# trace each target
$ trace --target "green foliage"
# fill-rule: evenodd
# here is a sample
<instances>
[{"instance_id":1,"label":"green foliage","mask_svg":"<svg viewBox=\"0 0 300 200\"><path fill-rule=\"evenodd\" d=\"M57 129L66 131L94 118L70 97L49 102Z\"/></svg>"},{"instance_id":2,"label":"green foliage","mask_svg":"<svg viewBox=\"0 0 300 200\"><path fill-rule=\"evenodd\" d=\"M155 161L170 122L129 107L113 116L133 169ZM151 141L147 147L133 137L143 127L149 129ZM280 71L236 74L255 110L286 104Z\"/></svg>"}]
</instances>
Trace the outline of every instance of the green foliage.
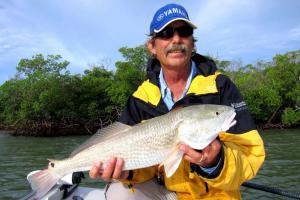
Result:
<instances>
[{"instance_id":1,"label":"green foliage","mask_svg":"<svg viewBox=\"0 0 300 200\"><path fill-rule=\"evenodd\" d=\"M114 105L121 109L125 104L129 96L136 88L145 78L146 74L146 64L149 56L148 52L145 47L142 45L135 48L130 48L124 47L119 49L126 61L120 61L116 63L116 71L114 77L114 81L111 87L108 92L109 95Z\"/></svg>"},{"instance_id":2,"label":"green foliage","mask_svg":"<svg viewBox=\"0 0 300 200\"><path fill-rule=\"evenodd\" d=\"M104 126L117 119L129 96L146 77L146 65L149 55L145 47L141 45L135 48L124 47L119 49L125 61L116 62L116 72L107 70L101 65L93 65L81 75L71 75L67 69L69 62L62 60L61 55L50 55L45 58L42 54L38 54L29 59L21 59L17 67L17 73L15 77L0 86L0 126L12 127L37 133L37 135L43 135L43 130L58 130L56 128L64 130L68 127L83 127L80 131L94 132L98 128ZM242 66L241 62L225 61L214 59L220 71L230 76L241 92L256 122L264 124L281 123L287 126L299 126L300 88L300 50L282 55L276 55L272 62L259 62L255 65L248 65Z\"/></svg>"},{"instance_id":3,"label":"green foliage","mask_svg":"<svg viewBox=\"0 0 300 200\"><path fill-rule=\"evenodd\" d=\"M300 114L299 109L297 110L293 110L293 109L288 107L288 108L285 109L282 116L282 122L287 125L289 126L298 125L300 121Z\"/></svg>"},{"instance_id":4,"label":"green foliage","mask_svg":"<svg viewBox=\"0 0 300 200\"><path fill-rule=\"evenodd\" d=\"M0 103L3 108L3 112L0 113L1 121L4 125L10 125L22 129L33 129L37 127L50 127L64 118L61 116L63 109L67 114L70 109L68 102L72 102L73 91L69 89L71 85L68 70L61 74L61 71L66 69L68 62L66 61L60 61L61 57L58 55L55 56L49 55L46 60L40 53L30 59L21 59L17 67L18 73L24 76L21 78L13 79L4 83L0 88L1 98Z\"/></svg>"},{"instance_id":5,"label":"green foliage","mask_svg":"<svg viewBox=\"0 0 300 200\"><path fill-rule=\"evenodd\" d=\"M274 57L273 62L258 62L256 66L250 65L240 66L238 71L227 73L237 85L244 97L256 121L263 123L270 123L272 122L279 123L281 119L287 119L287 116L294 116L291 114L285 114L284 110L289 107L294 108L298 108L300 104L300 62L300 50L282 55L277 55ZM289 123L297 122L289 120Z\"/></svg>"},{"instance_id":6,"label":"green foliage","mask_svg":"<svg viewBox=\"0 0 300 200\"><path fill-rule=\"evenodd\" d=\"M278 55L274 57L274 66L269 67L266 71L266 76L267 80L266 83L279 92L283 99L285 106L291 106L300 105L299 97L300 95L299 85L300 81L299 76L300 78L300 51L296 52L290 52L284 55Z\"/></svg>"},{"instance_id":7,"label":"green foliage","mask_svg":"<svg viewBox=\"0 0 300 200\"><path fill-rule=\"evenodd\" d=\"M228 67L229 68L231 63L232 62L228 61L224 60L226 61L222 60L221 61L217 59L215 60L214 60L217 66L218 70L222 72L223 74L227 69L228 71Z\"/></svg>"},{"instance_id":8,"label":"green foliage","mask_svg":"<svg viewBox=\"0 0 300 200\"><path fill-rule=\"evenodd\" d=\"M15 118L15 117L18 113L18 111L20 107L20 103L22 100L22 89L23 81L19 81L14 79L7 81L0 87L0 111L2 111L0 114L0 123L6 126L13 125L17 122Z\"/></svg>"},{"instance_id":9,"label":"green foliage","mask_svg":"<svg viewBox=\"0 0 300 200\"><path fill-rule=\"evenodd\" d=\"M271 89L266 86L262 84L261 84L257 86L257 87L247 91L248 92L242 92L245 93L244 97L246 102L249 102L248 105L249 108L252 113L254 118L258 121L262 122L266 122L277 108L279 107L281 102L281 98L275 90Z\"/></svg>"},{"instance_id":10,"label":"green foliage","mask_svg":"<svg viewBox=\"0 0 300 200\"><path fill-rule=\"evenodd\" d=\"M16 68L19 73L24 73L25 76L29 76L35 74L36 72L45 73L54 73L58 74L68 66L69 62L67 61L59 62L59 61L62 57L59 55L49 55L46 60L42 54L38 54L34 56L33 55L32 59L21 59L17 67Z\"/></svg>"},{"instance_id":11,"label":"green foliage","mask_svg":"<svg viewBox=\"0 0 300 200\"><path fill-rule=\"evenodd\" d=\"M263 122L267 121L274 111L280 106L281 102L281 98L276 90L269 87L265 84L265 78L264 73L260 70L251 65L246 66L241 68L236 72L230 74L232 78L239 89L248 105L251 112L256 121Z\"/></svg>"},{"instance_id":12,"label":"green foliage","mask_svg":"<svg viewBox=\"0 0 300 200\"><path fill-rule=\"evenodd\" d=\"M121 48L120 51L125 58L125 62L118 62L116 67L117 69L115 73L107 70L103 66L93 65L90 70L85 70L83 75L71 75L67 70L68 61L61 61L61 55L49 55L45 59L43 55L38 54L29 59L21 59L17 67L17 78L5 82L0 88L0 125L8 126L44 135L38 131L59 128L70 127L77 125L84 127L86 131L93 132L98 128L108 124L116 119L130 94L145 77L145 73L147 56L147 50L142 46L135 48Z\"/></svg>"},{"instance_id":13,"label":"green foliage","mask_svg":"<svg viewBox=\"0 0 300 200\"><path fill-rule=\"evenodd\" d=\"M108 94L108 88L110 88L113 82L113 72L105 70L103 66L93 66L92 70L86 70L83 77L82 77L80 94L78 93L80 103L79 108L80 116L84 117L91 120L98 120L105 117L109 113L106 107L112 104Z\"/></svg>"}]
</instances>

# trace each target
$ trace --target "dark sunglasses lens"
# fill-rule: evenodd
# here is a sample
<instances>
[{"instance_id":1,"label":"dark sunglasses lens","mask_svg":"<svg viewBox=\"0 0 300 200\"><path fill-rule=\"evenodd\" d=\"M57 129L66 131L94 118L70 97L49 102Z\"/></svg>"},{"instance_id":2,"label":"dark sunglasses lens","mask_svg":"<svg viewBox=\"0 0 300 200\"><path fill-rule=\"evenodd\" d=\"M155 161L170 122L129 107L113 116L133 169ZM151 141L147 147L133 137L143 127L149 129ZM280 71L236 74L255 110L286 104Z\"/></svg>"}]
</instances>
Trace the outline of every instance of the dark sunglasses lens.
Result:
<instances>
[{"instance_id":1,"label":"dark sunglasses lens","mask_svg":"<svg viewBox=\"0 0 300 200\"><path fill-rule=\"evenodd\" d=\"M167 38L165 39L171 38L174 34L174 29L171 27L167 27L165 28L161 31L158 33L156 33L156 36L162 38Z\"/></svg>"},{"instance_id":2,"label":"dark sunglasses lens","mask_svg":"<svg viewBox=\"0 0 300 200\"><path fill-rule=\"evenodd\" d=\"M180 27L175 28L171 27L167 27L163 29L163 30L158 33L155 34L156 38L157 37L168 39L172 37L173 37L173 36L175 32L176 31L177 31L180 37L187 37L192 35L193 33L193 28L189 26L182 26Z\"/></svg>"},{"instance_id":3,"label":"dark sunglasses lens","mask_svg":"<svg viewBox=\"0 0 300 200\"><path fill-rule=\"evenodd\" d=\"M179 27L176 29L180 37L187 37L192 35L193 33L193 28L189 26L181 26L183 27Z\"/></svg>"}]
</instances>

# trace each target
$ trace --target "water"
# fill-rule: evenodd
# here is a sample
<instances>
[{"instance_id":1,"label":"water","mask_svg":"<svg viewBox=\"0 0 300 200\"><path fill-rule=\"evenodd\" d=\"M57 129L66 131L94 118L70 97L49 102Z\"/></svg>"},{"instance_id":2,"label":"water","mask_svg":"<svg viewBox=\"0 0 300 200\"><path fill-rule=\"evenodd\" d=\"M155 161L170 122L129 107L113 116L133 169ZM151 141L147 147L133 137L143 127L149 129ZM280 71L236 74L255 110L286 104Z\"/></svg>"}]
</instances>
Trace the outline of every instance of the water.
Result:
<instances>
[{"instance_id":1,"label":"water","mask_svg":"<svg viewBox=\"0 0 300 200\"><path fill-rule=\"evenodd\" d=\"M300 129L296 129L292 130L270 130L262 132L262 136L264 140L266 152L266 160L262 168L256 178L250 181L259 184L274 187L282 189L296 192L300 192ZM249 189L242 188L243 193L243 199L287 199L286 197L284 198L278 195L272 194L257 190Z\"/></svg>"},{"instance_id":2,"label":"water","mask_svg":"<svg viewBox=\"0 0 300 200\"><path fill-rule=\"evenodd\" d=\"M44 168L47 164L47 158L53 158L58 159L66 157L78 145L88 138L88 136L78 136L46 138L18 137L14 137L6 134L0 134L0 199L17 199L25 195L30 191L30 187L26 180L26 175L31 171ZM300 192L300 129L293 130L270 130L261 132L264 140L267 154L266 160L262 168L256 178L250 181L255 183L279 188L296 192ZM287 199L277 195L268 193L252 189L241 187L243 199ZM83 180L82 185L94 187L102 187L105 185L99 180L92 180L87 178Z\"/></svg>"}]
</instances>

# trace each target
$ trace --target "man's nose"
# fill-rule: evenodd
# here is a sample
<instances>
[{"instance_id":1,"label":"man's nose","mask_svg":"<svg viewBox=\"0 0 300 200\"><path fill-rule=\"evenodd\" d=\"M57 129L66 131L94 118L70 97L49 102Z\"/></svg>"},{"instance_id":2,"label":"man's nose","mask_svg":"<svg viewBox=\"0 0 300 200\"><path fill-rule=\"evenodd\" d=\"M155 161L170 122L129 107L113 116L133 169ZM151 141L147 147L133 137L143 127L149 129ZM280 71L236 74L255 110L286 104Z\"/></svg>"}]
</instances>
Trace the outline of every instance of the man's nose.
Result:
<instances>
[{"instance_id":1,"label":"man's nose","mask_svg":"<svg viewBox=\"0 0 300 200\"><path fill-rule=\"evenodd\" d=\"M181 38L178 33L179 32L175 31L172 38L172 42L175 43L179 43L181 39Z\"/></svg>"}]
</instances>

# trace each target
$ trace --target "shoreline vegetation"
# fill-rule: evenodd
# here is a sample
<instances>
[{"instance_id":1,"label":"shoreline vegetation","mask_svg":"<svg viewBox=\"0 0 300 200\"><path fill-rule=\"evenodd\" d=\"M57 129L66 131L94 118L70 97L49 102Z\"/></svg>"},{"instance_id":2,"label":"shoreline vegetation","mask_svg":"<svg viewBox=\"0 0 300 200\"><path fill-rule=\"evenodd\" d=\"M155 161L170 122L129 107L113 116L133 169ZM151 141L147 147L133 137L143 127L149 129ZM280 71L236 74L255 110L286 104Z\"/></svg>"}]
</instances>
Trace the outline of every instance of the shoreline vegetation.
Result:
<instances>
[{"instance_id":1,"label":"shoreline vegetation","mask_svg":"<svg viewBox=\"0 0 300 200\"><path fill-rule=\"evenodd\" d=\"M129 96L145 78L147 62L149 55L144 45L133 48L124 47L119 49L125 60L115 63L115 71L108 70L108 64L97 64L91 65L81 74L71 74L67 69L69 62L65 60L59 55L49 55L45 57L41 54L34 55L31 59L21 59L16 68L17 72L15 76L0 86L0 130L9 130L10 134L18 136L57 136L94 134L97 130L106 126L117 120ZM255 65L249 64L243 65L241 61L229 61L207 56L214 60L220 72L230 77L240 90L257 125L258 129L287 128L300 128L300 49L281 55L275 55L271 62L259 61Z\"/></svg>"}]
</instances>

